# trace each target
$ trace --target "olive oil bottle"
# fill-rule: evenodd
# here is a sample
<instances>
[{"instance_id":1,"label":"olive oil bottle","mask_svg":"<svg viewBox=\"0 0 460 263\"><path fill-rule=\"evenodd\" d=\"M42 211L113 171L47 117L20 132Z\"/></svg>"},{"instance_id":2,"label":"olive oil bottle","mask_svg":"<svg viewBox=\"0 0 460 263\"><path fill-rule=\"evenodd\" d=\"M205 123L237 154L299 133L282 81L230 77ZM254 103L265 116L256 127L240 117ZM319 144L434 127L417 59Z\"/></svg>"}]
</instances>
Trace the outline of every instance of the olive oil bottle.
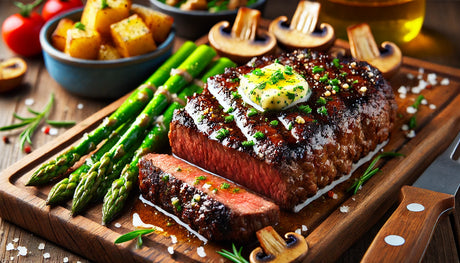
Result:
<instances>
[{"instance_id":1,"label":"olive oil bottle","mask_svg":"<svg viewBox=\"0 0 460 263\"><path fill-rule=\"evenodd\" d=\"M343 39L347 38L346 28L351 25L357 24L365 22L369 24L377 43L385 41L391 41L400 44L406 43L415 38L420 31L422 26L425 14L425 0L318 0L321 4L320 22L330 23L334 28L338 37Z\"/></svg>"}]
</instances>

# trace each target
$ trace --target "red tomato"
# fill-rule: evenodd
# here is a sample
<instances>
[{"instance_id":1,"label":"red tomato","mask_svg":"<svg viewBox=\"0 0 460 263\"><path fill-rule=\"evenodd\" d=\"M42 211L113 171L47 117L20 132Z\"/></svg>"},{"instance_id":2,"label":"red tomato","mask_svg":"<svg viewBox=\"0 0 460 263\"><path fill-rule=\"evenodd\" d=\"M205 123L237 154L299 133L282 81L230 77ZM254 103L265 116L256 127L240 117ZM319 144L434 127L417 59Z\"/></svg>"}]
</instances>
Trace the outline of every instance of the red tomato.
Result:
<instances>
[{"instance_id":1,"label":"red tomato","mask_svg":"<svg viewBox=\"0 0 460 263\"><path fill-rule=\"evenodd\" d=\"M43 7L42 11L42 15L45 20L46 21L66 11L75 8L84 6L81 0L48 0Z\"/></svg>"},{"instance_id":2,"label":"red tomato","mask_svg":"<svg viewBox=\"0 0 460 263\"><path fill-rule=\"evenodd\" d=\"M39 14L35 12L31 12L27 17L25 17L18 13L10 16L3 22L2 29L2 34L4 41L11 50L20 55L26 56L30 56L38 54L41 52L41 46L39 40L39 34L41 29L45 22L43 18Z\"/></svg>"}]
</instances>

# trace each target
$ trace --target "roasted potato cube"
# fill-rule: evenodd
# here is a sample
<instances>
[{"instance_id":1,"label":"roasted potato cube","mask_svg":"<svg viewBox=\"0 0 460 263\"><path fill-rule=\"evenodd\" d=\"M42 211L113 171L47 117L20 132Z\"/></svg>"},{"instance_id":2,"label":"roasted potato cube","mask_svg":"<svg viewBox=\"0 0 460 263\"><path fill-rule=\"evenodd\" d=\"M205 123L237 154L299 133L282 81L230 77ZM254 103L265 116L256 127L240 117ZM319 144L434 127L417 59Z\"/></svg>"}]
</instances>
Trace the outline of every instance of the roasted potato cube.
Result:
<instances>
[{"instance_id":1,"label":"roasted potato cube","mask_svg":"<svg viewBox=\"0 0 460 263\"><path fill-rule=\"evenodd\" d=\"M98 60L110 60L117 59L121 58L121 56L117 49L113 45L107 44L103 44L101 45L100 46L98 56Z\"/></svg>"},{"instance_id":2,"label":"roasted potato cube","mask_svg":"<svg viewBox=\"0 0 460 263\"><path fill-rule=\"evenodd\" d=\"M158 45L165 41L169 34L171 30L174 21L173 17L155 10L143 6L137 5L132 5L132 11L140 16L151 31L154 39L157 45Z\"/></svg>"},{"instance_id":3,"label":"roasted potato cube","mask_svg":"<svg viewBox=\"0 0 460 263\"><path fill-rule=\"evenodd\" d=\"M71 20L66 18L62 18L59 22L56 28L52 34L51 37L51 41L53 46L57 49L63 52L64 52L65 47L66 43L67 31L68 30L74 27L74 21Z\"/></svg>"},{"instance_id":4,"label":"roasted potato cube","mask_svg":"<svg viewBox=\"0 0 460 263\"><path fill-rule=\"evenodd\" d=\"M89 29L95 30L100 33L102 37L110 37L110 25L128 17L130 13L132 2L131 0L88 0L84 8L82 15L81 22Z\"/></svg>"},{"instance_id":5,"label":"roasted potato cube","mask_svg":"<svg viewBox=\"0 0 460 263\"><path fill-rule=\"evenodd\" d=\"M101 43L101 38L99 34L95 31L88 29L84 30L77 28L72 28L67 31L67 36L65 49L65 53L71 56L76 58L87 59L97 59L98 54Z\"/></svg>"},{"instance_id":6,"label":"roasted potato cube","mask_svg":"<svg viewBox=\"0 0 460 263\"><path fill-rule=\"evenodd\" d=\"M140 17L135 14L121 21L111 25L111 31L113 40L120 54L124 57L129 57L138 55L146 53L152 51L156 49L156 45L153 39L151 32Z\"/></svg>"}]
</instances>

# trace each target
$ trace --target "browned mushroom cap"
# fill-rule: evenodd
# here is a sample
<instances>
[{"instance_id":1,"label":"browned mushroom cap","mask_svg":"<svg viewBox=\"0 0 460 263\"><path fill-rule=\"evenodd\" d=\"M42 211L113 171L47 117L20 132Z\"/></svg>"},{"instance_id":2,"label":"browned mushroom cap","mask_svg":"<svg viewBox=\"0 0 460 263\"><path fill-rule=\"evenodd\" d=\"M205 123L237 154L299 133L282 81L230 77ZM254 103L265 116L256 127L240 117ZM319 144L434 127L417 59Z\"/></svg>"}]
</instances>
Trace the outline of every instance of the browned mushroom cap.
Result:
<instances>
[{"instance_id":1,"label":"browned mushroom cap","mask_svg":"<svg viewBox=\"0 0 460 263\"><path fill-rule=\"evenodd\" d=\"M304 1L300 1L290 24L288 25L288 20L286 16L281 16L277 18L270 23L269 30L271 32L275 35L279 44L286 49L291 50L302 48L306 48L324 51L330 48L334 42L335 38L334 28L331 25L323 23L317 27L317 23L320 9L320 5L318 2Z\"/></svg>"},{"instance_id":2,"label":"browned mushroom cap","mask_svg":"<svg viewBox=\"0 0 460 263\"><path fill-rule=\"evenodd\" d=\"M350 43L350 50L353 57L359 60L365 61L380 70L385 78L389 78L395 74L400 69L402 62L402 53L398 46L391 42L386 41L382 43L380 50L375 41L370 28L368 24L363 23L357 25L351 26L347 28L347 32Z\"/></svg>"},{"instance_id":3,"label":"browned mushroom cap","mask_svg":"<svg viewBox=\"0 0 460 263\"><path fill-rule=\"evenodd\" d=\"M256 234L261 246L253 250L250 255L250 262L253 263L266 262L275 263L299 261L308 253L308 246L304 237L299 234L291 232L286 234L285 237L288 241L287 243L270 225L260 230Z\"/></svg>"},{"instance_id":4,"label":"browned mushroom cap","mask_svg":"<svg viewBox=\"0 0 460 263\"><path fill-rule=\"evenodd\" d=\"M223 21L218 23L212 27L208 35L209 41L212 47L216 49L219 55L228 57L235 62L240 64L248 62L253 57L268 54L274 52L276 47L276 39L274 35L266 31L258 29L258 25L260 17L260 11L244 7L241 7L238 11L236 19L230 32L229 31L229 27L230 25L228 21Z\"/></svg>"},{"instance_id":5,"label":"browned mushroom cap","mask_svg":"<svg viewBox=\"0 0 460 263\"><path fill-rule=\"evenodd\" d=\"M10 90L14 88L19 85L22 81L25 74L27 70L27 64L23 59L19 58L11 58L0 62L0 92L5 92Z\"/></svg>"}]
</instances>

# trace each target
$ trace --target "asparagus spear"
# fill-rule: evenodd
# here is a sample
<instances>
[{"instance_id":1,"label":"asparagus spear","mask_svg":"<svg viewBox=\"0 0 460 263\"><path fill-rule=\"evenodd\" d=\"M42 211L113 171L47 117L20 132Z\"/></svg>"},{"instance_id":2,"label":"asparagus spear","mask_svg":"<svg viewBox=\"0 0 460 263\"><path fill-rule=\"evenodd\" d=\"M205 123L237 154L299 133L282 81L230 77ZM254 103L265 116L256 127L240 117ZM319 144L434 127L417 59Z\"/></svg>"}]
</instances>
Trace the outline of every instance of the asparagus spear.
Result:
<instances>
[{"instance_id":1,"label":"asparagus spear","mask_svg":"<svg viewBox=\"0 0 460 263\"><path fill-rule=\"evenodd\" d=\"M112 162L115 162L121 158L129 148L131 148L138 140L143 132L153 124L153 119L157 116L161 114L168 104L168 96L164 93L176 93L182 89L190 80L183 75L189 74L193 78L199 74L213 58L216 54L215 50L206 45L200 45L178 68L178 70L183 70L185 74L177 74L173 75L165 82L163 92L157 92L154 97L136 119L133 124L117 143L110 151L104 154L98 163L94 164L88 173L78 185L73 196L72 211L74 215L80 212L90 200L94 198L95 194L105 175L109 168L112 167Z\"/></svg>"},{"instance_id":2,"label":"asparagus spear","mask_svg":"<svg viewBox=\"0 0 460 263\"><path fill-rule=\"evenodd\" d=\"M156 124L135 154L133 159L130 164L126 165L121 174L121 177L113 182L111 187L108 191L104 198L102 213L102 224L105 224L111 221L115 215L119 213L123 207L134 184L136 184L139 170L137 165L140 158L150 152L154 152L158 150L162 141L166 141L170 123L172 119L174 111L179 108L184 107L179 103L174 101L163 114L162 122ZM233 67L237 65L227 58L219 58L202 77L201 80L205 83L210 76L222 73L228 67ZM193 93L202 91L202 87L195 84L190 84L177 96L185 102L187 97L193 95Z\"/></svg>"},{"instance_id":3,"label":"asparagus spear","mask_svg":"<svg viewBox=\"0 0 460 263\"><path fill-rule=\"evenodd\" d=\"M110 134L109 138L104 143L95 153L88 157L82 165L74 171L67 177L63 179L52 187L49 193L46 203L49 205L57 205L70 200L74 193L76 187L79 181L81 176L88 171L93 163L98 161L102 156L105 152L109 151L127 130L129 127L129 123L125 123L116 130Z\"/></svg>"},{"instance_id":4,"label":"asparagus spear","mask_svg":"<svg viewBox=\"0 0 460 263\"><path fill-rule=\"evenodd\" d=\"M157 87L163 84L171 69L180 65L195 49L196 45L191 42L186 42L183 46L160 67L160 70L156 71L144 84L139 86L119 108L107 118L93 131L85 136L79 144L68 149L64 153L40 166L32 175L26 185L30 186L42 185L48 183L52 180L63 174L83 156L94 150L96 146L114 130L129 119L138 114L152 98L154 94L152 87Z\"/></svg>"}]
</instances>

